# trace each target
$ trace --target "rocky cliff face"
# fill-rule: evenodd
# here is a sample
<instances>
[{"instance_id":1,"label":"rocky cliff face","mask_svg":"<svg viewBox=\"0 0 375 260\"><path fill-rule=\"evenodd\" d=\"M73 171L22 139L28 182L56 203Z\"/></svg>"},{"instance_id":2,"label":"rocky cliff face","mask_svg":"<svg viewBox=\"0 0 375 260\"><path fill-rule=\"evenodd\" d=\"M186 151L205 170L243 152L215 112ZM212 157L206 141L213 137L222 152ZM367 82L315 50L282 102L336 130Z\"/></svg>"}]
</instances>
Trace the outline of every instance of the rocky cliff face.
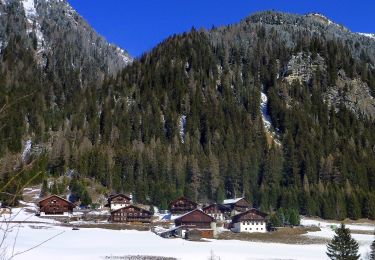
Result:
<instances>
[{"instance_id":1,"label":"rocky cliff face","mask_svg":"<svg viewBox=\"0 0 375 260\"><path fill-rule=\"evenodd\" d=\"M3 53L7 47L12 48L9 44L17 38L19 43L26 49L33 53L35 61L42 70L53 70L59 66L63 66L65 70L70 70L79 73L84 84L90 81L100 80L105 73L113 74L131 62L132 58L123 50L118 47L107 42L104 38L97 34L83 18L64 0L2 0L0 4L0 52ZM85 74L92 71L91 78L86 78Z\"/></svg>"},{"instance_id":2,"label":"rocky cliff face","mask_svg":"<svg viewBox=\"0 0 375 260\"><path fill-rule=\"evenodd\" d=\"M341 104L358 116L364 116L375 120L375 100L369 88L368 84L359 77L351 78L347 76L344 70L337 70L337 78L335 84L331 86L324 92L323 99L328 105L336 108L337 111ZM323 75L327 68L327 64L324 58L318 54L313 59L310 53L305 53L301 52L292 56L284 70L282 70L282 79L289 84L293 84L294 81L298 81L300 84L309 85L315 74L318 72ZM290 102L290 98L286 94L284 98Z\"/></svg>"}]
</instances>

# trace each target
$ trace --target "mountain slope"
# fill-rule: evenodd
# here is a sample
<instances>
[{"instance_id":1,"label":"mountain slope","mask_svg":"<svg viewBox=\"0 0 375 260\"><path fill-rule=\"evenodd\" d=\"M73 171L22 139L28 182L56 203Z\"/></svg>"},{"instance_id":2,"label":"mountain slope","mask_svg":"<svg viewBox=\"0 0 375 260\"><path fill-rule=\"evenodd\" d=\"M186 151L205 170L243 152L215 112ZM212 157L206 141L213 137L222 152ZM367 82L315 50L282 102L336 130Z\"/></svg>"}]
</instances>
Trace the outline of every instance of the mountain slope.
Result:
<instances>
[{"instance_id":1,"label":"mountain slope","mask_svg":"<svg viewBox=\"0 0 375 260\"><path fill-rule=\"evenodd\" d=\"M168 201L181 194L205 202L243 195L263 210L270 211L280 208L297 209L304 214L340 219L366 217L375 218L375 141L373 99L375 88L374 52L373 43L368 38L354 33L317 14L302 16L272 12L262 12L249 17L237 24L210 30L193 31L167 39L113 77L107 76L99 88L83 88L71 103L65 101L70 88L61 88L60 98L54 101L60 109L45 114L35 110L36 120L45 119L39 135L32 136L33 143L30 154L30 164L34 171L42 169L46 176L61 176L71 169L75 170L74 182L82 178L92 178L114 191L132 192L136 201L155 204L165 209ZM37 156L38 145L43 147L41 155ZM41 93L49 98L50 94L41 89Z\"/></svg>"},{"instance_id":2,"label":"mountain slope","mask_svg":"<svg viewBox=\"0 0 375 260\"><path fill-rule=\"evenodd\" d=\"M133 61L127 53L116 46L109 44L103 37L99 36L75 10L64 0L3 0L0 5L0 64L1 104L7 104L18 103L9 109L7 116L11 119L0 134L2 143L1 154L8 150L12 152L21 150L22 141L31 137L40 139L48 132L61 128L66 118L71 114L86 88L98 88L106 75L113 75ZM23 123L12 122L13 119ZM21 98L22 102L14 102ZM14 134L9 138L10 133Z\"/></svg>"}]
</instances>

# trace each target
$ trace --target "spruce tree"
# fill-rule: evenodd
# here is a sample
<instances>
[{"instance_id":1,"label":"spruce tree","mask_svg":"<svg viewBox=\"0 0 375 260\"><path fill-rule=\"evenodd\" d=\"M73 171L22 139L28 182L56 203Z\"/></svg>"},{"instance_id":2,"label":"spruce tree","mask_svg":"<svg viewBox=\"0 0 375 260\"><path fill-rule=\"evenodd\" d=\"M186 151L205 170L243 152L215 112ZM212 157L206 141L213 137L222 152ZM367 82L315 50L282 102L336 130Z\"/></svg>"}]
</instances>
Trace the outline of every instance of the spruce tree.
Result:
<instances>
[{"instance_id":1,"label":"spruce tree","mask_svg":"<svg viewBox=\"0 0 375 260\"><path fill-rule=\"evenodd\" d=\"M371 245L370 260L375 260L375 240L374 240ZM374 234L375 236L375 233Z\"/></svg>"},{"instance_id":2,"label":"spruce tree","mask_svg":"<svg viewBox=\"0 0 375 260\"><path fill-rule=\"evenodd\" d=\"M343 223L339 228L337 228L335 232L336 234L329 244L327 246L327 254L330 259L335 260L355 260L359 259L360 255L358 253L359 246L357 242L351 237L350 231Z\"/></svg>"}]
</instances>

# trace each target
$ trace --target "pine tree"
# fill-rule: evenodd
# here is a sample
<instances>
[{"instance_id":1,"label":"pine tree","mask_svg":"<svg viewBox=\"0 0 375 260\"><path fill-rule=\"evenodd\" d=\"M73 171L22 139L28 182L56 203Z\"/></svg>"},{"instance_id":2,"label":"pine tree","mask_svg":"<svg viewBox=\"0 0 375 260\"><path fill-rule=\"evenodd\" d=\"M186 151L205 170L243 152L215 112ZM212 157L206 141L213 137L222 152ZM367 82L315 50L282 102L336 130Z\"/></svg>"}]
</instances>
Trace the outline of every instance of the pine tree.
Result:
<instances>
[{"instance_id":1,"label":"pine tree","mask_svg":"<svg viewBox=\"0 0 375 260\"><path fill-rule=\"evenodd\" d=\"M335 260L355 260L359 259L360 255L358 253L359 246L357 242L351 237L350 230L346 228L344 224L340 224L342 225L335 231L336 234L332 240L327 246L327 254L330 259Z\"/></svg>"},{"instance_id":2,"label":"pine tree","mask_svg":"<svg viewBox=\"0 0 375 260\"><path fill-rule=\"evenodd\" d=\"M375 240L374 240L371 245L370 260L375 260ZM375 236L375 233L374 234Z\"/></svg>"}]
</instances>

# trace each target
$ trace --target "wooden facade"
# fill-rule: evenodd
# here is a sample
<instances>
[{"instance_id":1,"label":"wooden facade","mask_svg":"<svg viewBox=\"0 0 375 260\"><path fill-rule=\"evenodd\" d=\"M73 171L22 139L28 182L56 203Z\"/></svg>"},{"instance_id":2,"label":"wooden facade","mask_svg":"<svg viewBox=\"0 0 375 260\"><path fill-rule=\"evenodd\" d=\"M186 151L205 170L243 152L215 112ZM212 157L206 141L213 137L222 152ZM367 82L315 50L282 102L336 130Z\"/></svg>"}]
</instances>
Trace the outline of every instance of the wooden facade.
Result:
<instances>
[{"instance_id":1,"label":"wooden facade","mask_svg":"<svg viewBox=\"0 0 375 260\"><path fill-rule=\"evenodd\" d=\"M178 228L178 226L183 226L187 228L209 229L213 228L212 227L211 223L215 222L215 219L209 215L198 209L189 212L175 219L175 224Z\"/></svg>"},{"instance_id":2,"label":"wooden facade","mask_svg":"<svg viewBox=\"0 0 375 260\"><path fill-rule=\"evenodd\" d=\"M238 212L244 212L251 208L250 203L244 198L235 198L237 199L232 199L224 200L223 205L229 208L230 208L231 211Z\"/></svg>"},{"instance_id":3,"label":"wooden facade","mask_svg":"<svg viewBox=\"0 0 375 260\"><path fill-rule=\"evenodd\" d=\"M173 201L169 204L169 209L172 214L183 214L191 211L197 208L197 203L190 200L184 197L181 197Z\"/></svg>"},{"instance_id":4,"label":"wooden facade","mask_svg":"<svg viewBox=\"0 0 375 260\"><path fill-rule=\"evenodd\" d=\"M40 215L67 215L72 213L73 212L73 208L75 208L75 205L69 201L60 197L56 195L53 195L43 199L38 203Z\"/></svg>"},{"instance_id":5,"label":"wooden facade","mask_svg":"<svg viewBox=\"0 0 375 260\"><path fill-rule=\"evenodd\" d=\"M107 204L110 208L112 210L116 210L131 205L132 202L130 196L123 194L114 194L116 195L111 195L108 199L108 204Z\"/></svg>"},{"instance_id":6,"label":"wooden facade","mask_svg":"<svg viewBox=\"0 0 375 260\"><path fill-rule=\"evenodd\" d=\"M146 223L150 223L151 221L152 213L149 211L141 208L134 205L129 205L129 206L121 208L111 212L111 214L110 221L116 223L137 222Z\"/></svg>"},{"instance_id":7,"label":"wooden facade","mask_svg":"<svg viewBox=\"0 0 375 260\"><path fill-rule=\"evenodd\" d=\"M228 218L229 218L231 210L227 207L223 205L215 203L214 203L203 208L202 211L207 214L219 221L222 221Z\"/></svg>"}]
</instances>

